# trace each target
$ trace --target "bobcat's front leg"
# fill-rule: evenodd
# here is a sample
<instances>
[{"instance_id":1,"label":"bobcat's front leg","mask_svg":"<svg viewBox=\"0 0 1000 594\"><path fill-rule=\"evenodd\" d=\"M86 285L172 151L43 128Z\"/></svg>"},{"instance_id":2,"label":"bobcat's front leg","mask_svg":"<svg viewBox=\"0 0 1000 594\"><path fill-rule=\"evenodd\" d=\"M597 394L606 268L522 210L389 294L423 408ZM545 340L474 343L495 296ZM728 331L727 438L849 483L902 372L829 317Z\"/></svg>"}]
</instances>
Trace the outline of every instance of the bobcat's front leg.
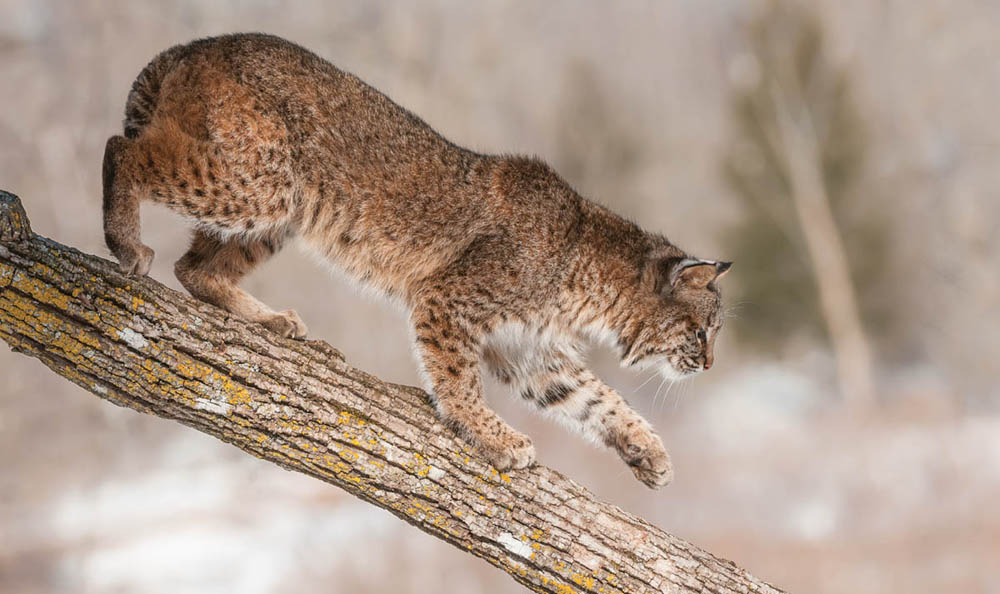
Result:
<instances>
[{"instance_id":1,"label":"bobcat's front leg","mask_svg":"<svg viewBox=\"0 0 1000 594\"><path fill-rule=\"evenodd\" d=\"M631 407L617 391L607 385L586 368L579 368L577 374L581 387L579 396L569 400L557 411L580 423L585 432L613 447L639 480L652 489L666 486L673 478L672 463L660 437L656 434L650 423Z\"/></svg>"},{"instance_id":2,"label":"bobcat's front leg","mask_svg":"<svg viewBox=\"0 0 1000 594\"><path fill-rule=\"evenodd\" d=\"M537 358L536 366L521 364L505 370L501 356L490 350L485 360L504 378L516 379L521 397L534 403L545 411L576 427L588 437L614 448L639 480L651 488L663 487L672 480L673 472L670 458L661 440L648 422L632 409L620 394L597 377L574 357L558 350ZM525 373L526 368L534 370Z\"/></svg>"},{"instance_id":3,"label":"bobcat's front leg","mask_svg":"<svg viewBox=\"0 0 1000 594\"><path fill-rule=\"evenodd\" d=\"M663 487L673 479L673 471L670 458L661 440L648 421L632 408L617 391L607 385L586 368L580 368L577 373L580 388L578 394L553 410L579 423L585 433L613 447L639 480L651 488Z\"/></svg>"},{"instance_id":4,"label":"bobcat's front leg","mask_svg":"<svg viewBox=\"0 0 1000 594\"><path fill-rule=\"evenodd\" d=\"M610 443L632 470L636 478L652 489L666 486L673 478L673 470L671 460L661 440L649 423L622 400L622 414L618 415L618 421L609 433Z\"/></svg>"},{"instance_id":5,"label":"bobcat's front leg","mask_svg":"<svg viewBox=\"0 0 1000 594\"><path fill-rule=\"evenodd\" d=\"M524 468L533 464L535 457L534 447L530 439L504 422L485 402L479 368L479 354L476 343L434 298L414 310L411 316L414 328L415 347L438 412L441 418L475 446L497 470Z\"/></svg>"}]
</instances>

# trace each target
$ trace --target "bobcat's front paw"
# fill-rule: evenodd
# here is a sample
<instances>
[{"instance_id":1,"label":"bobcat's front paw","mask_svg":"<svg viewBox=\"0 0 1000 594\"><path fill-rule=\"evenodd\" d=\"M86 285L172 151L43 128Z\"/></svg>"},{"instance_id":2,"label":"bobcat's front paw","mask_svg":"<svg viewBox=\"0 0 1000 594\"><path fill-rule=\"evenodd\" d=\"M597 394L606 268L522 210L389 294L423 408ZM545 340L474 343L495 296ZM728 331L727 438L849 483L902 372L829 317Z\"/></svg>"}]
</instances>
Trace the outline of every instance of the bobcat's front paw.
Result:
<instances>
[{"instance_id":1,"label":"bobcat's front paw","mask_svg":"<svg viewBox=\"0 0 1000 594\"><path fill-rule=\"evenodd\" d=\"M307 333L307 327L296 312L293 310L285 310L261 321L263 325L282 336L282 337L300 339L305 337Z\"/></svg>"},{"instance_id":2,"label":"bobcat's front paw","mask_svg":"<svg viewBox=\"0 0 1000 594\"><path fill-rule=\"evenodd\" d=\"M123 246L115 251L114 255L118 259L121 270L127 275L143 276L149 272L155 253L152 249L141 243Z\"/></svg>"},{"instance_id":3,"label":"bobcat's front paw","mask_svg":"<svg viewBox=\"0 0 1000 594\"><path fill-rule=\"evenodd\" d=\"M617 440L617 448L622 458L630 467L638 480L644 483L648 488L659 488L668 484L673 479L673 472L671 460L661 440L652 430L647 423L642 422L624 430Z\"/></svg>"},{"instance_id":4,"label":"bobcat's front paw","mask_svg":"<svg viewBox=\"0 0 1000 594\"><path fill-rule=\"evenodd\" d=\"M530 439L526 436L511 429L503 438L490 444L480 443L478 448L496 470L501 471L526 468L535 462L535 449Z\"/></svg>"}]
</instances>

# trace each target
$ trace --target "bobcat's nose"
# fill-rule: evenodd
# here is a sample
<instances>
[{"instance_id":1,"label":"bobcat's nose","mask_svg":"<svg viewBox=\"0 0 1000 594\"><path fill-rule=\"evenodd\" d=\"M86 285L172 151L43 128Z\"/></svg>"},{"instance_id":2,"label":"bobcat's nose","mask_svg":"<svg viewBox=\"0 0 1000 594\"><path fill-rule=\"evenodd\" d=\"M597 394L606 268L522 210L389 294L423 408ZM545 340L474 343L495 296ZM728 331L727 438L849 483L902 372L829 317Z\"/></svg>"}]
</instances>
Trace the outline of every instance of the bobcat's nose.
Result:
<instances>
[{"instance_id":1,"label":"bobcat's nose","mask_svg":"<svg viewBox=\"0 0 1000 594\"><path fill-rule=\"evenodd\" d=\"M711 368L714 362L714 356L711 348L708 348L705 353L704 357L703 370L707 370Z\"/></svg>"}]
</instances>

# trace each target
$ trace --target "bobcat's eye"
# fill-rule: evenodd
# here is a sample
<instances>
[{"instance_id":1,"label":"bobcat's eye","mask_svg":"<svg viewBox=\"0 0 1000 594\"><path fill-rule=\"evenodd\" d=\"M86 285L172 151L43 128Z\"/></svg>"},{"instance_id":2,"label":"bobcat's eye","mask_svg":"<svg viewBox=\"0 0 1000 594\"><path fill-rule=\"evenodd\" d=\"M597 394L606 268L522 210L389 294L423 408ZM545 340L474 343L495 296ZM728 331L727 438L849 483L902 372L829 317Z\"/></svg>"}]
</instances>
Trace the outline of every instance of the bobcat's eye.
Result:
<instances>
[{"instance_id":1,"label":"bobcat's eye","mask_svg":"<svg viewBox=\"0 0 1000 594\"><path fill-rule=\"evenodd\" d=\"M705 344L707 341L707 335L704 329L700 329L696 332L696 336L698 340L701 344Z\"/></svg>"}]
</instances>

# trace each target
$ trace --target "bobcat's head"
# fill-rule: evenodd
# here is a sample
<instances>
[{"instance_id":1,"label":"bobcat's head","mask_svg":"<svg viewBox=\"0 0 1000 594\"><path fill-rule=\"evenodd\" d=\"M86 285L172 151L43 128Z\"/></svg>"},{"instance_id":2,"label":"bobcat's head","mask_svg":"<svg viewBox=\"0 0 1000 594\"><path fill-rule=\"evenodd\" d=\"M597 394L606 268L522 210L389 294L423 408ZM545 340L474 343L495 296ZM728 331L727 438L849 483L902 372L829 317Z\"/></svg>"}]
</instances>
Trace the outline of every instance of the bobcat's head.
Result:
<instances>
[{"instance_id":1,"label":"bobcat's head","mask_svg":"<svg viewBox=\"0 0 1000 594\"><path fill-rule=\"evenodd\" d=\"M731 262L720 262L678 257L652 257L644 265L639 298L632 317L631 331L622 335L622 365L646 367L659 366L664 376L678 378L709 369L714 363L713 347L723 321L723 315L718 280L731 268Z\"/></svg>"}]
</instances>

